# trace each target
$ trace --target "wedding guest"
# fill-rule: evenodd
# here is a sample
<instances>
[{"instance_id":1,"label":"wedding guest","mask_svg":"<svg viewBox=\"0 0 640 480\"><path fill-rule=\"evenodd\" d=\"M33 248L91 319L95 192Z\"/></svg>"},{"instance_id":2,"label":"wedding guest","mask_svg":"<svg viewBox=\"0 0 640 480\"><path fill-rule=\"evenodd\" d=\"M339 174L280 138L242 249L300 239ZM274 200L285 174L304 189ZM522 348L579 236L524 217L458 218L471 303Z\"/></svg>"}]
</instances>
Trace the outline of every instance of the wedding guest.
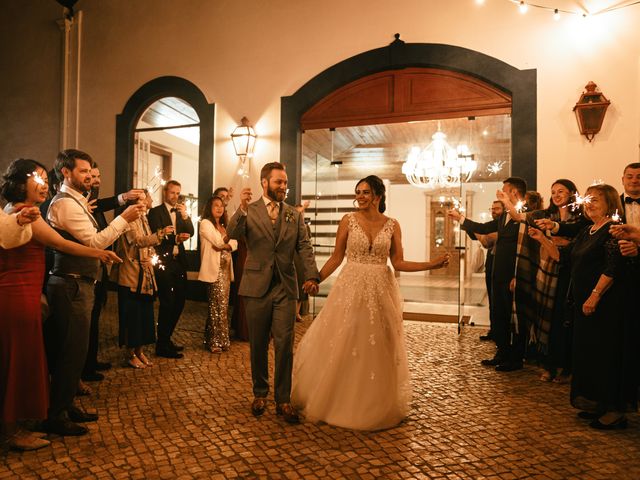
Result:
<instances>
[{"instance_id":1,"label":"wedding guest","mask_svg":"<svg viewBox=\"0 0 640 480\"><path fill-rule=\"evenodd\" d=\"M123 261L117 268L118 300L119 330L119 346L126 345L129 351L127 361L131 367L140 369L154 365L146 356L143 349L145 345L156 344L153 301L157 288L154 272L153 264L158 258L153 247L159 244L164 237L173 233L173 226L167 226L157 232L152 232L145 214L129 224L130 229L117 240L116 251ZM136 200L138 204L144 207L145 212L152 208L152 195L144 194Z\"/></svg>"},{"instance_id":2,"label":"wedding guest","mask_svg":"<svg viewBox=\"0 0 640 480\"><path fill-rule=\"evenodd\" d=\"M622 282L623 260L616 241L609 231L611 216L622 209L618 194L614 188L605 184L590 186L585 193L590 196L590 202L585 204L585 215L594 223L580 232L571 246L565 252L571 255L571 289L575 310L573 354L573 372L571 386L571 405L580 410L579 417L592 420L590 427L607 430L626 428L628 422L624 413L637 410L637 380L638 364L634 361L635 349L628 337L630 328L629 317L623 314L624 304L623 300L624 286Z\"/></svg>"},{"instance_id":3,"label":"wedding guest","mask_svg":"<svg viewBox=\"0 0 640 480\"><path fill-rule=\"evenodd\" d=\"M203 210L202 219L200 223L199 232L201 244L201 265L198 280L207 283L208 303L208 314L205 327L204 343L206 348L213 353L220 353L230 348L228 311L230 283L233 279L233 270L231 254L237 247L237 242L228 238L226 228L228 220L223 199L213 195L207 202Z\"/></svg>"},{"instance_id":4,"label":"wedding guest","mask_svg":"<svg viewBox=\"0 0 640 480\"><path fill-rule=\"evenodd\" d=\"M120 261L114 253L87 247L65 240L40 217L37 205L47 199L47 178L45 166L34 160L19 159L12 162L4 175L0 194L9 204L5 207L8 212L17 211L21 213L8 215L3 212L0 218L12 220L7 226L2 226L1 233L23 221L24 211L30 215L26 217L33 235L28 243L12 249L0 248L0 303L2 310L0 317L0 417L3 433L8 439L9 447L20 450L32 450L46 446L50 443L39 435L19 429L18 420L41 420L46 418L49 401L49 382L42 328L41 293L44 270L44 245L50 246L69 254L94 258L107 262Z\"/></svg>"},{"instance_id":5,"label":"wedding guest","mask_svg":"<svg viewBox=\"0 0 640 480\"><path fill-rule=\"evenodd\" d=\"M101 311L107 301L108 283L108 269L103 267L94 289L94 298L91 319L89 346L81 379L85 381L101 381L105 376L98 372L110 369L111 363L98 361L99 337L99 322ZM94 162L91 171L91 188L87 197L89 204L93 206L92 213L98 225L98 231L104 230L108 225L104 213L125 205L129 201L134 201L145 194L140 190L132 190L116 196L105 198L100 198L101 175L98 164ZM84 391L83 384L79 390Z\"/></svg>"},{"instance_id":6,"label":"wedding guest","mask_svg":"<svg viewBox=\"0 0 640 480\"><path fill-rule=\"evenodd\" d=\"M31 223L37 220L40 216L39 210L37 211L37 207L28 207L22 209L15 214L9 215L0 210L0 248L6 249L15 248L28 242L32 237Z\"/></svg>"},{"instance_id":7,"label":"wedding guest","mask_svg":"<svg viewBox=\"0 0 640 480\"><path fill-rule=\"evenodd\" d=\"M168 226L173 226L173 233L167 235L156 249L162 263L155 266L156 279L158 285L159 309L156 348L156 355L167 358L178 359L183 357L182 351L184 347L176 344L171 339L184 307L186 297L188 264L184 244L194 233L194 228L186 210L185 204L179 201L181 189L181 184L174 180L170 180L163 186L163 203L151 209L148 214L148 220L152 231L156 232Z\"/></svg>"},{"instance_id":8,"label":"wedding guest","mask_svg":"<svg viewBox=\"0 0 640 480\"><path fill-rule=\"evenodd\" d=\"M510 339L511 335L511 318L513 297L511 286L514 276L519 225L506 211L497 219L484 223L474 222L466 218L458 210L450 210L447 215L459 222L463 230L475 233L486 234L497 232L496 248L493 265L492 300L494 316L494 336L497 348L496 355L491 359L482 360L482 364L488 366L495 366L497 371L511 371L523 369L524 342L521 334L515 334L513 345ZM513 204L523 201L527 189L525 180L518 177L510 177L503 181L502 191Z\"/></svg>"},{"instance_id":9,"label":"wedding guest","mask_svg":"<svg viewBox=\"0 0 640 480\"><path fill-rule=\"evenodd\" d=\"M93 287L100 274L100 262L55 250L54 263L47 285L47 293L51 314L45 326L45 337L51 377L50 404L47 419L42 425L46 432L62 435L85 435L89 430L77 423L97 420L97 415L85 412L75 406L73 402L87 354L93 297ZM59 153L55 163L56 174L62 182L59 193L52 199L47 215L48 222L62 237L79 244L101 249L108 247L128 228L128 224L138 218L141 207L130 206L99 233L96 219L88 212L85 194L90 188L92 159L87 153L69 148Z\"/></svg>"},{"instance_id":10,"label":"wedding guest","mask_svg":"<svg viewBox=\"0 0 640 480\"><path fill-rule=\"evenodd\" d=\"M544 201L542 196L539 192L535 191L527 191L525 197L526 210L531 211L542 210L544 207Z\"/></svg>"}]
</instances>

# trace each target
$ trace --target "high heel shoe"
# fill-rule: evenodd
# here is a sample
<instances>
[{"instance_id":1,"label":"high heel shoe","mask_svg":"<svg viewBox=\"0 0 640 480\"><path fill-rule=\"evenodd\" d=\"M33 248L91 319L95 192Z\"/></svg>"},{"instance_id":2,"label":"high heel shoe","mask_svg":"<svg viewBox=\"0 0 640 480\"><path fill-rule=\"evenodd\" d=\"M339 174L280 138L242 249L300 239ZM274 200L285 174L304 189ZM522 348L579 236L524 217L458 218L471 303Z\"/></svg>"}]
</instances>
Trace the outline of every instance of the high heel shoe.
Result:
<instances>
[{"instance_id":1,"label":"high heel shoe","mask_svg":"<svg viewBox=\"0 0 640 480\"><path fill-rule=\"evenodd\" d=\"M128 365L134 368L138 369L142 369L146 368L146 366L137 356L133 355L128 361Z\"/></svg>"},{"instance_id":2,"label":"high heel shoe","mask_svg":"<svg viewBox=\"0 0 640 480\"><path fill-rule=\"evenodd\" d=\"M149 360L142 351L141 353L136 355L137 358L147 367L151 367L155 364Z\"/></svg>"},{"instance_id":3,"label":"high heel shoe","mask_svg":"<svg viewBox=\"0 0 640 480\"><path fill-rule=\"evenodd\" d=\"M601 430L609 430L626 429L628 425L628 421L627 421L626 417L622 416L613 422L608 424L603 423L598 419L596 419L590 423L590 427Z\"/></svg>"}]
</instances>

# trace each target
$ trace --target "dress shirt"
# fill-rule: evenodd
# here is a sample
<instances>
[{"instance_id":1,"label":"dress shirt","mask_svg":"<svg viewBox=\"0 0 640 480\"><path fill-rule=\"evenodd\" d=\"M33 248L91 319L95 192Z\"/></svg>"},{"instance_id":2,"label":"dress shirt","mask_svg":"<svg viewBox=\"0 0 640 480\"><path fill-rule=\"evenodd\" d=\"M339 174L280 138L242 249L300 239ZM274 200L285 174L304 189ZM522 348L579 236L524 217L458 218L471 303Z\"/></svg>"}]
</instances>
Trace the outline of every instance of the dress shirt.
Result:
<instances>
[{"instance_id":1,"label":"dress shirt","mask_svg":"<svg viewBox=\"0 0 640 480\"><path fill-rule=\"evenodd\" d=\"M68 194L74 198L62 198L51 204L47 213L47 219L51 226L67 232L84 245L95 248L104 249L110 245L124 232L128 229L128 223L123 217L118 216L103 230L98 233L97 223L87 208L87 199L79 192L63 183L60 191Z\"/></svg>"},{"instance_id":2,"label":"dress shirt","mask_svg":"<svg viewBox=\"0 0 640 480\"><path fill-rule=\"evenodd\" d=\"M635 202L631 203L624 203L623 201L623 206L625 214L626 223L632 225L636 226L640 226L640 204ZM624 199L631 196L624 193Z\"/></svg>"},{"instance_id":3,"label":"dress shirt","mask_svg":"<svg viewBox=\"0 0 640 480\"><path fill-rule=\"evenodd\" d=\"M8 214L4 211L0 209L0 247L6 249L14 248L22 245L28 242L32 236L31 224L20 226L17 221L17 214Z\"/></svg>"},{"instance_id":4,"label":"dress shirt","mask_svg":"<svg viewBox=\"0 0 640 480\"><path fill-rule=\"evenodd\" d=\"M171 204L164 202L164 204L168 211L171 219L173 228L174 228L174 232L176 240L176 244L173 248L173 255L178 255L179 253L179 248L177 245L178 235L177 231L176 218L177 211L176 207L171 205Z\"/></svg>"}]
</instances>

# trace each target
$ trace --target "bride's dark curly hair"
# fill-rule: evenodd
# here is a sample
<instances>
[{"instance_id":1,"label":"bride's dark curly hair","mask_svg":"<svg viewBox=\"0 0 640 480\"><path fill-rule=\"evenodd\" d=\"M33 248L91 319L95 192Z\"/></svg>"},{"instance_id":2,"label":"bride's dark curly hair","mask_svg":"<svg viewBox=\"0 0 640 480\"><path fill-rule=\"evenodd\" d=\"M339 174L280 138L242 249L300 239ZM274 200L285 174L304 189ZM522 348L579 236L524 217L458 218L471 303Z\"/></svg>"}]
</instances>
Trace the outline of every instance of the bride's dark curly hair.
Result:
<instances>
[{"instance_id":1,"label":"bride's dark curly hair","mask_svg":"<svg viewBox=\"0 0 640 480\"><path fill-rule=\"evenodd\" d=\"M378 211L383 214L386 209L386 188L381 178L375 175L370 175L358 181L355 188L357 189L361 183L367 183L371 189L374 195L380 198L380 202L378 206Z\"/></svg>"}]
</instances>

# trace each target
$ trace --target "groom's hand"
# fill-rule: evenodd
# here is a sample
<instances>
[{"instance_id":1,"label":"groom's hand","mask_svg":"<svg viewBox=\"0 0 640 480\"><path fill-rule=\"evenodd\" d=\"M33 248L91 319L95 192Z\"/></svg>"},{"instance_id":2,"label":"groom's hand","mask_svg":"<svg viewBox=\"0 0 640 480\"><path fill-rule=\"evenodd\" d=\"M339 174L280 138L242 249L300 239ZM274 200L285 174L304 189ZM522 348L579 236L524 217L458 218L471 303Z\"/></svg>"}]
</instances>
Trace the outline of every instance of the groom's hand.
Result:
<instances>
[{"instance_id":1,"label":"groom's hand","mask_svg":"<svg viewBox=\"0 0 640 480\"><path fill-rule=\"evenodd\" d=\"M250 201L251 201L252 193L251 188L243 188L240 195L240 203L241 201L240 207L245 214L248 210L248 206Z\"/></svg>"},{"instance_id":2,"label":"groom's hand","mask_svg":"<svg viewBox=\"0 0 640 480\"><path fill-rule=\"evenodd\" d=\"M302 287L304 292L310 295L314 296L318 293L319 289L319 288L318 284L316 280L307 280L303 285Z\"/></svg>"}]
</instances>

